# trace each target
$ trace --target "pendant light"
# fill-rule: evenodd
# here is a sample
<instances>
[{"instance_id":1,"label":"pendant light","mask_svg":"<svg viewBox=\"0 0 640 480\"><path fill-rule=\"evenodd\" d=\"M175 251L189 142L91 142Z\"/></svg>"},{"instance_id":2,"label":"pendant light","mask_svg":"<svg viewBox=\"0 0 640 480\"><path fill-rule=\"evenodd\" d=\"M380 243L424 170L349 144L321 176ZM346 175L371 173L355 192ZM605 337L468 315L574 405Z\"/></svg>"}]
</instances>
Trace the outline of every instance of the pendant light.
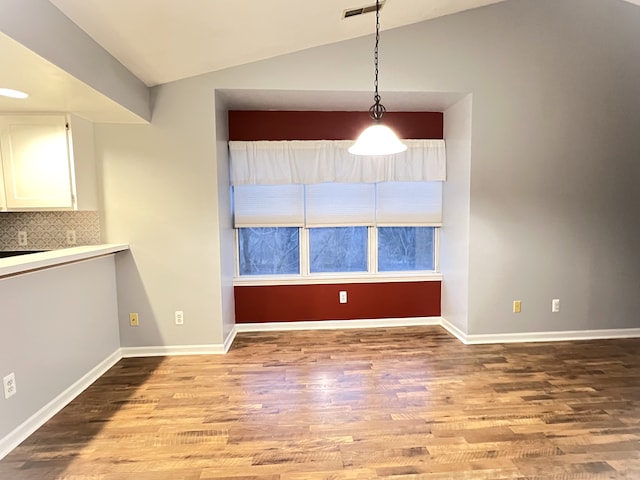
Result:
<instances>
[{"instance_id":1,"label":"pendant light","mask_svg":"<svg viewBox=\"0 0 640 480\"><path fill-rule=\"evenodd\" d=\"M375 73L374 88L375 86L374 103L370 108L369 113L370 117L374 120L374 124L365 129L360 135L356 141L349 149L349 153L357 155L388 155L402 152L406 150L407 146L402 143L391 129L380 122L387 109L380 102L381 98L378 92L378 60L379 36L380 21L379 23L380 9L379 0L376 0L376 30L374 56Z\"/></svg>"}]
</instances>

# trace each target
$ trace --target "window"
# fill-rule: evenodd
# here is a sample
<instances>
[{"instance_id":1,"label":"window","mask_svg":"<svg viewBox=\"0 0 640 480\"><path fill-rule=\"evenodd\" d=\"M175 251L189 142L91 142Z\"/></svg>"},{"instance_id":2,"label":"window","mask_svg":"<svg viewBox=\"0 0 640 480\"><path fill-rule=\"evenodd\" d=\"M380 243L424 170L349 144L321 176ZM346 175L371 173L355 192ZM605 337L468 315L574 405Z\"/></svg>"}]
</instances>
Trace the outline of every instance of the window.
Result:
<instances>
[{"instance_id":1,"label":"window","mask_svg":"<svg viewBox=\"0 0 640 480\"><path fill-rule=\"evenodd\" d=\"M434 270L435 260L434 236L435 232L435 227L378 227L378 272L399 271Z\"/></svg>"},{"instance_id":2,"label":"window","mask_svg":"<svg viewBox=\"0 0 640 480\"><path fill-rule=\"evenodd\" d=\"M383 182L378 184L330 183L306 185L241 185L233 189L235 225L237 229L238 272L240 276L343 274L372 274L392 272L427 272L437 270L437 231L441 220L442 182Z\"/></svg>"},{"instance_id":3,"label":"window","mask_svg":"<svg viewBox=\"0 0 640 480\"><path fill-rule=\"evenodd\" d=\"M238 228L239 275L263 275L300 274L300 260L299 235L298 228L292 227L270 227L266 228Z\"/></svg>"},{"instance_id":4,"label":"window","mask_svg":"<svg viewBox=\"0 0 640 480\"><path fill-rule=\"evenodd\" d=\"M438 227L369 227L353 226L349 227L323 227L315 228L293 227L254 227L237 229L239 276L263 276L278 275L301 276L335 273L370 274L394 272L428 272L436 270Z\"/></svg>"},{"instance_id":5,"label":"window","mask_svg":"<svg viewBox=\"0 0 640 480\"><path fill-rule=\"evenodd\" d=\"M310 272L315 273L342 272L368 272L367 235L367 227L332 227L330 228L315 228L309 229L309 240Z\"/></svg>"}]
</instances>

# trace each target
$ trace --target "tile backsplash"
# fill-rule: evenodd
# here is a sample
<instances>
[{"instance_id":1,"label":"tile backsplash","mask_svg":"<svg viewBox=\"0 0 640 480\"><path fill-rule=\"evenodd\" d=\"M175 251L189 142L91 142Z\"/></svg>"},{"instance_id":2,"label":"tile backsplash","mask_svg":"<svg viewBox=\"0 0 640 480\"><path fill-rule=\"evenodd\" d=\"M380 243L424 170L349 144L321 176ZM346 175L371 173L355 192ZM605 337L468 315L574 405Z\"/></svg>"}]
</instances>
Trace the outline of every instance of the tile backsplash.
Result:
<instances>
[{"instance_id":1,"label":"tile backsplash","mask_svg":"<svg viewBox=\"0 0 640 480\"><path fill-rule=\"evenodd\" d=\"M67 242L67 232L71 230L75 231L76 241L76 246L101 244L101 238L99 212L95 211L54 211L50 212L0 212L0 250L6 251L17 250L45 250L72 247ZM28 246L20 246L18 240L18 231L25 231L27 235Z\"/></svg>"}]
</instances>

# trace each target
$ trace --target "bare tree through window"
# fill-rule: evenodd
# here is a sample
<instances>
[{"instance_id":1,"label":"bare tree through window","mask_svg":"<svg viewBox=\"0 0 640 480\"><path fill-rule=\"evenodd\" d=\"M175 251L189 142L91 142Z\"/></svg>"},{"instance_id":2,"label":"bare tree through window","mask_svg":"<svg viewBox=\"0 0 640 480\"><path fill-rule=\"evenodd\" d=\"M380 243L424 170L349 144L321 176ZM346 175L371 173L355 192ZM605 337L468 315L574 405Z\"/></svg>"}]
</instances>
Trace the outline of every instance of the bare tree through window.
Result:
<instances>
[{"instance_id":1,"label":"bare tree through window","mask_svg":"<svg viewBox=\"0 0 640 480\"><path fill-rule=\"evenodd\" d=\"M434 227L378 227L378 271L385 271L434 270Z\"/></svg>"},{"instance_id":2,"label":"bare tree through window","mask_svg":"<svg viewBox=\"0 0 640 480\"><path fill-rule=\"evenodd\" d=\"M347 272L364 272L368 271L367 252L367 227L325 227L309 229L310 273Z\"/></svg>"},{"instance_id":3,"label":"bare tree through window","mask_svg":"<svg viewBox=\"0 0 640 480\"><path fill-rule=\"evenodd\" d=\"M239 243L240 275L298 274L300 271L299 236L297 227L269 227L265 228L239 228Z\"/></svg>"}]
</instances>

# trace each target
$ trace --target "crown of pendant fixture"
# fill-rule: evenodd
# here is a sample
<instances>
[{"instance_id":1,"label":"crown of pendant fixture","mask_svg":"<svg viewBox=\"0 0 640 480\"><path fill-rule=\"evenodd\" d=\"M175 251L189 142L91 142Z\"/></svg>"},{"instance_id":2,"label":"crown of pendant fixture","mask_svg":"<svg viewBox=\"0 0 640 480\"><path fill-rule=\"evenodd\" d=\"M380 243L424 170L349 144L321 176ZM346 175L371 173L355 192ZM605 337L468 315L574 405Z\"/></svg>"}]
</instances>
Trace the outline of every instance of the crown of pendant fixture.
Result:
<instances>
[{"instance_id":1,"label":"crown of pendant fixture","mask_svg":"<svg viewBox=\"0 0 640 480\"><path fill-rule=\"evenodd\" d=\"M376 27L374 57L375 76L374 83L375 92L374 97L374 104L370 107L369 112L370 117L374 120L374 124L365 129L360 135L356 141L349 149L349 153L357 155L388 155L403 152L408 148L398 138L396 134L388 127L382 124L381 120L386 111L378 91L378 76L379 74L378 61L380 19L380 9L379 0L376 0Z\"/></svg>"}]
</instances>

